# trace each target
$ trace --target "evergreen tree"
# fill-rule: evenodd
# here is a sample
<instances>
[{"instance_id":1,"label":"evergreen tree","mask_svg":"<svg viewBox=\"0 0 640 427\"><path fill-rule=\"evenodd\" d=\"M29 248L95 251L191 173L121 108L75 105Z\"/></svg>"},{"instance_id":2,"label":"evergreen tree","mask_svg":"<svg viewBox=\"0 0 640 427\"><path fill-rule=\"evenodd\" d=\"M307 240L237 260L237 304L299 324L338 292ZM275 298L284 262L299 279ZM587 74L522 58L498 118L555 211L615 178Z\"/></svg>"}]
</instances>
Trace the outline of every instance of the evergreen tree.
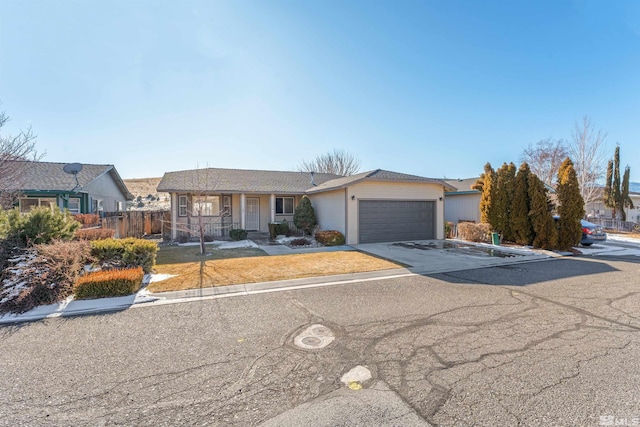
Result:
<instances>
[{"instance_id":1,"label":"evergreen tree","mask_svg":"<svg viewBox=\"0 0 640 427\"><path fill-rule=\"evenodd\" d=\"M607 166L606 179L605 183L604 192L603 202L606 207L612 207L614 204L612 191L613 183L613 161L609 159Z\"/></svg>"},{"instance_id":2,"label":"evergreen tree","mask_svg":"<svg viewBox=\"0 0 640 427\"><path fill-rule=\"evenodd\" d=\"M495 218L491 224L494 229L502 234L504 240L513 241L514 237L511 228L511 222L510 218L511 212L511 205L515 188L516 166L512 163L508 164L504 163L502 167L496 171L496 181L493 206Z\"/></svg>"},{"instance_id":3,"label":"evergreen tree","mask_svg":"<svg viewBox=\"0 0 640 427\"><path fill-rule=\"evenodd\" d=\"M492 207L494 191L495 172L490 163L486 163L484 167L484 172L476 182L472 188L482 192L480 204L481 223L489 223L493 226L492 222L494 215Z\"/></svg>"},{"instance_id":4,"label":"evergreen tree","mask_svg":"<svg viewBox=\"0 0 640 427\"><path fill-rule=\"evenodd\" d=\"M548 207L549 205L547 190L544 184L535 174L531 174L529 178L529 187L528 191L529 195L530 207L529 215L534 233L533 246L544 249L554 249L557 245L557 229L550 211Z\"/></svg>"},{"instance_id":5,"label":"evergreen tree","mask_svg":"<svg viewBox=\"0 0 640 427\"><path fill-rule=\"evenodd\" d=\"M515 181L515 189L511 206L511 228L515 242L521 245L532 245L534 235L533 228L529 214L530 209L529 184L531 172L528 164L525 161L520 167L517 173Z\"/></svg>"},{"instance_id":6,"label":"evergreen tree","mask_svg":"<svg viewBox=\"0 0 640 427\"><path fill-rule=\"evenodd\" d=\"M584 216L584 202L580 192L576 171L571 160L568 157L559 168L558 175L557 195L559 204L558 209L558 213L560 217L558 221L558 249L566 249L578 245L581 239L582 233L582 229L580 221Z\"/></svg>"},{"instance_id":7,"label":"evergreen tree","mask_svg":"<svg viewBox=\"0 0 640 427\"><path fill-rule=\"evenodd\" d=\"M625 207L633 208L634 206L629 194L629 178L630 170L628 166L625 169L622 184L620 178L620 147L616 146L613 159L608 162L606 183L604 191L604 204L611 209L613 218L616 218L619 211L622 220L626 221L626 216Z\"/></svg>"},{"instance_id":8,"label":"evergreen tree","mask_svg":"<svg viewBox=\"0 0 640 427\"><path fill-rule=\"evenodd\" d=\"M317 221L314 208L313 207L310 200L307 196L303 196L299 204L296 208L294 214L293 220L296 227L304 231L305 234L310 235L317 223Z\"/></svg>"},{"instance_id":9,"label":"evergreen tree","mask_svg":"<svg viewBox=\"0 0 640 427\"><path fill-rule=\"evenodd\" d=\"M626 212L624 207L628 207L632 209L635 207L629 195L629 190L630 170L629 166L626 166L625 171L623 176L621 192L621 199L623 208L621 210L621 220L626 222Z\"/></svg>"}]
</instances>

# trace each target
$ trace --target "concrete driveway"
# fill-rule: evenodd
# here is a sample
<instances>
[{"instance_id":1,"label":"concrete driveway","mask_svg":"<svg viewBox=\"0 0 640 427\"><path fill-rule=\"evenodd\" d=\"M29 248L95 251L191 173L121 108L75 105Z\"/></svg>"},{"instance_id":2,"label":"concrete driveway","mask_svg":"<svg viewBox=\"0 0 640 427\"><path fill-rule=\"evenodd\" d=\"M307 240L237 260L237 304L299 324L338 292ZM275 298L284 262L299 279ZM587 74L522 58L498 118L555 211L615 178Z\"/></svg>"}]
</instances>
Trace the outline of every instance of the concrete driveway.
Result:
<instances>
[{"instance_id":1,"label":"concrete driveway","mask_svg":"<svg viewBox=\"0 0 640 427\"><path fill-rule=\"evenodd\" d=\"M483 244L479 244L450 239L446 240L424 240L403 242L377 243L354 245L357 250L404 264L410 271L420 274L428 274L514 264L517 263L548 259L551 255L547 252L520 248L513 248Z\"/></svg>"}]
</instances>

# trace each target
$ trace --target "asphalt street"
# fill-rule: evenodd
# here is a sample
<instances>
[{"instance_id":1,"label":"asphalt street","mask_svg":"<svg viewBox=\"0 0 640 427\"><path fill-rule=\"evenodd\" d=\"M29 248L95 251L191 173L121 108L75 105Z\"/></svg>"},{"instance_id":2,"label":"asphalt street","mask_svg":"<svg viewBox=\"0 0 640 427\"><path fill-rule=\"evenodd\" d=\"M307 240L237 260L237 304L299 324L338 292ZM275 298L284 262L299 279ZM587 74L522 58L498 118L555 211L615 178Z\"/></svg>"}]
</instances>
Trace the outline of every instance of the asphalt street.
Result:
<instances>
[{"instance_id":1,"label":"asphalt street","mask_svg":"<svg viewBox=\"0 0 640 427\"><path fill-rule=\"evenodd\" d=\"M595 426L623 420L629 425L640 418L640 264L637 257L576 257L409 277L139 308L109 314L48 320L0 327L0 425L156 425L297 425L364 425ZM323 349L301 349L293 344L295 336L314 323L326 326L336 338ZM353 391L340 381L342 375L358 365L370 370L372 378Z\"/></svg>"}]
</instances>

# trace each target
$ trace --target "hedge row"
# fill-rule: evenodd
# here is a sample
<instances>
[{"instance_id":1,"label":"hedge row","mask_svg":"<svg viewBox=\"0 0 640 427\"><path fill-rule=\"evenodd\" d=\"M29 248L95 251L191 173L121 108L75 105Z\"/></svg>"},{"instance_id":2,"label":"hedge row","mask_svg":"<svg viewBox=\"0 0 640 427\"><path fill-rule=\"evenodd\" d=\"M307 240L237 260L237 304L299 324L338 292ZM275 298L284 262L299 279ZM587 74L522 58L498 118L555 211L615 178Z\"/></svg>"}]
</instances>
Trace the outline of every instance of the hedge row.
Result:
<instances>
[{"instance_id":1,"label":"hedge row","mask_svg":"<svg viewBox=\"0 0 640 427\"><path fill-rule=\"evenodd\" d=\"M143 269L140 266L135 268L114 270L107 270L90 273L80 277L76 282L75 287L75 299L86 299L125 296L135 293L141 286L144 275Z\"/></svg>"},{"instance_id":2,"label":"hedge row","mask_svg":"<svg viewBox=\"0 0 640 427\"><path fill-rule=\"evenodd\" d=\"M336 230L325 230L321 231L317 231L315 234L315 239L320 243L326 246L337 246L345 244L345 239L344 235L340 232Z\"/></svg>"},{"instance_id":3,"label":"hedge row","mask_svg":"<svg viewBox=\"0 0 640 427\"><path fill-rule=\"evenodd\" d=\"M96 258L97 264L107 264L113 267L125 268L136 267L141 267L145 273L149 273L154 267L158 248L156 243L142 239L131 238L121 239L111 239L97 240L91 242L91 255Z\"/></svg>"},{"instance_id":4,"label":"hedge row","mask_svg":"<svg viewBox=\"0 0 640 427\"><path fill-rule=\"evenodd\" d=\"M90 225L100 224L100 218L98 214L73 214L73 218L77 221L81 223L83 226Z\"/></svg>"},{"instance_id":5,"label":"hedge row","mask_svg":"<svg viewBox=\"0 0 640 427\"><path fill-rule=\"evenodd\" d=\"M478 224L469 222L465 222L463 223L459 223L457 227L457 235L459 239L477 242L491 243L491 226L486 223L482 223Z\"/></svg>"},{"instance_id":6,"label":"hedge row","mask_svg":"<svg viewBox=\"0 0 640 427\"><path fill-rule=\"evenodd\" d=\"M94 228L88 229L80 229L76 231L75 237L80 240L95 240L113 238L115 234L115 230L110 229Z\"/></svg>"}]
</instances>

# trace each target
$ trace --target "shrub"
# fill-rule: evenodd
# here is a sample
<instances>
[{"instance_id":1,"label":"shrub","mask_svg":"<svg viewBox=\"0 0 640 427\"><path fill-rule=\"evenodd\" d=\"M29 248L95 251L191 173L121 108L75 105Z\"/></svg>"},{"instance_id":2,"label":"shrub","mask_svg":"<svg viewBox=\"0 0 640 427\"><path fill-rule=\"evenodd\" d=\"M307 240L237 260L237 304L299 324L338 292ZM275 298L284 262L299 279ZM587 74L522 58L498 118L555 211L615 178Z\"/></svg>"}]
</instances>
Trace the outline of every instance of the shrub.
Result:
<instances>
[{"instance_id":1,"label":"shrub","mask_svg":"<svg viewBox=\"0 0 640 427\"><path fill-rule=\"evenodd\" d=\"M345 244L345 239L344 235L340 232L336 230L325 230L321 231L317 231L315 234L315 239L320 243L326 246L337 246Z\"/></svg>"},{"instance_id":2,"label":"shrub","mask_svg":"<svg viewBox=\"0 0 640 427\"><path fill-rule=\"evenodd\" d=\"M283 221L279 223L270 223L268 224L270 236L271 240L272 239L279 235L287 235L289 231L289 226L287 222Z\"/></svg>"},{"instance_id":3,"label":"shrub","mask_svg":"<svg viewBox=\"0 0 640 427\"><path fill-rule=\"evenodd\" d=\"M229 234L231 239L235 241L245 240L246 239L248 234L246 230L242 229L232 229Z\"/></svg>"},{"instance_id":4,"label":"shrub","mask_svg":"<svg viewBox=\"0 0 640 427\"><path fill-rule=\"evenodd\" d=\"M305 238L300 238L292 240L289 242L289 246L306 246L310 244L311 242Z\"/></svg>"},{"instance_id":5,"label":"shrub","mask_svg":"<svg viewBox=\"0 0 640 427\"><path fill-rule=\"evenodd\" d=\"M317 221L314 208L313 207L310 200L307 196L303 196L298 206L296 207L293 220L296 227L304 231L304 233L309 235L314 228L317 224Z\"/></svg>"},{"instance_id":6,"label":"shrub","mask_svg":"<svg viewBox=\"0 0 640 427\"><path fill-rule=\"evenodd\" d=\"M73 285L86 263L91 261L90 252L90 244L86 241L54 241L50 244L39 245L34 248L13 251L14 267L7 267L2 273L4 289L0 290L0 300L4 301L0 306L0 311L9 311L19 313L25 312L39 305L59 302L73 293Z\"/></svg>"},{"instance_id":7,"label":"shrub","mask_svg":"<svg viewBox=\"0 0 640 427\"><path fill-rule=\"evenodd\" d=\"M21 214L17 208L9 211L3 214L2 225L1 229L4 230L5 237L11 239L16 239L22 246L31 246L39 244L45 244L57 239L66 240L70 240L81 226L68 211L61 211L55 208L53 209L46 207L38 207L26 214Z\"/></svg>"},{"instance_id":8,"label":"shrub","mask_svg":"<svg viewBox=\"0 0 640 427\"><path fill-rule=\"evenodd\" d=\"M157 244L148 240L132 238L124 239L112 239L96 240L91 242L91 253L99 264L114 268L121 268L142 267L145 273L149 273L154 268L157 251Z\"/></svg>"},{"instance_id":9,"label":"shrub","mask_svg":"<svg viewBox=\"0 0 640 427\"><path fill-rule=\"evenodd\" d=\"M99 224L100 222L100 218L98 214L74 214L73 216L75 220L79 222L83 226Z\"/></svg>"},{"instance_id":10,"label":"shrub","mask_svg":"<svg viewBox=\"0 0 640 427\"><path fill-rule=\"evenodd\" d=\"M140 288L144 275L143 269L139 267L134 268L117 270L107 270L90 273L78 278L75 285L75 295L76 299L85 299L124 296L134 293Z\"/></svg>"},{"instance_id":11,"label":"shrub","mask_svg":"<svg viewBox=\"0 0 640 427\"><path fill-rule=\"evenodd\" d=\"M113 238L115 234L115 230L110 229L94 228L89 229L80 229L76 231L75 238L82 240L97 240L104 239Z\"/></svg>"},{"instance_id":12,"label":"shrub","mask_svg":"<svg viewBox=\"0 0 640 427\"><path fill-rule=\"evenodd\" d=\"M491 240L491 226L486 223L475 224L477 223L463 222L465 223L459 223L457 227L458 231L458 238L465 240L477 242L484 242L489 243Z\"/></svg>"},{"instance_id":13,"label":"shrub","mask_svg":"<svg viewBox=\"0 0 640 427\"><path fill-rule=\"evenodd\" d=\"M444 226L444 232L445 238L450 238L454 237L453 234L453 223L448 221L445 221Z\"/></svg>"}]
</instances>

